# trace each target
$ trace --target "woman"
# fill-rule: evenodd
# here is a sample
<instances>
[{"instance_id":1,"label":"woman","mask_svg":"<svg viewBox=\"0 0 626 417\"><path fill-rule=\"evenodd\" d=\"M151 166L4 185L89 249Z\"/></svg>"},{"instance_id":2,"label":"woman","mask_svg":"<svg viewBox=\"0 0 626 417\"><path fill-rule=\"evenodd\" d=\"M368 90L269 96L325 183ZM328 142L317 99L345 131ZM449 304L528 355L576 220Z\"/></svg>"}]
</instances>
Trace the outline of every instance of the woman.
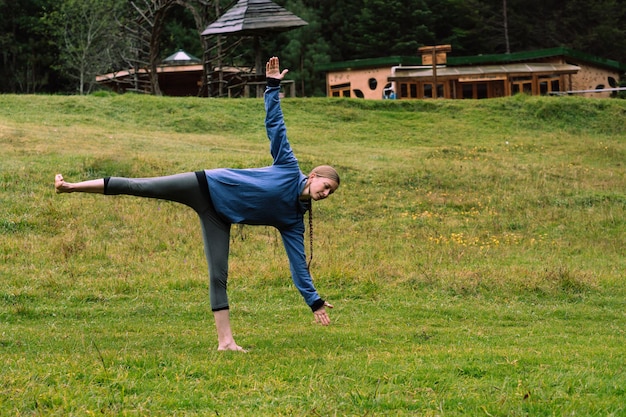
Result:
<instances>
[{"instance_id":1,"label":"woman","mask_svg":"<svg viewBox=\"0 0 626 417\"><path fill-rule=\"evenodd\" d=\"M218 335L218 350L244 351L233 339L229 317L229 307L226 289L227 284L230 229L232 223L274 226L279 230L289 259L292 278L297 288L313 312L316 322L325 325L331 324L326 309L334 307L318 295L309 272L304 249L304 213L311 208L311 202L326 198L338 188L340 180L336 171L330 166L317 166L307 177L302 173L288 141L279 97L280 83L288 70L280 71L278 58L272 57L266 64L267 87L265 92L266 126L273 162L271 166L252 169L217 169L152 178L135 179L112 177L75 183L66 182L60 173L55 178L56 193L84 192L111 195L129 195L167 200L185 204L198 212L202 228L205 253L209 269L210 283L210 299Z\"/></svg>"}]
</instances>

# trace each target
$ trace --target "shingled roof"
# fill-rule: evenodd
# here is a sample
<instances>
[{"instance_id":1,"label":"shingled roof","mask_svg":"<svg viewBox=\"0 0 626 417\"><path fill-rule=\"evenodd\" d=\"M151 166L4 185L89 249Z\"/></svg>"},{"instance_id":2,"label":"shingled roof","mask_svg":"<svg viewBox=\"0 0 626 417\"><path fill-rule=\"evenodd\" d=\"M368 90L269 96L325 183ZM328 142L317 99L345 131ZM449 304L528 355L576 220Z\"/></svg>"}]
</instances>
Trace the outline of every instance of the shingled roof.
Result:
<instances>
[{"instance_id":1,"label":"shingled roof","mask_svg":"<svg viewBox=\"0 0 626 417\"><path fill-rule=\"evenodd\" d=\"M225 35L256 36L268 33L285 31L309 24L285 9L268 0L239 0L235 5L215 21L206 27L202 34L203 36L212 35Z\"/></svg>"}]
</instances>

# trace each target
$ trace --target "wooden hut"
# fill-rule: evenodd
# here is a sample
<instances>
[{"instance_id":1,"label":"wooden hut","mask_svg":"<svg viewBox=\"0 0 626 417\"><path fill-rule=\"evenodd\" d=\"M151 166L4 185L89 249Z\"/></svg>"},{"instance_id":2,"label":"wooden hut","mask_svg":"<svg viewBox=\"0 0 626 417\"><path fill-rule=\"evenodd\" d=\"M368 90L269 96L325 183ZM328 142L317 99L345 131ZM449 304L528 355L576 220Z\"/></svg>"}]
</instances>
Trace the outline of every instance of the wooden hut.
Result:
<instances>
[{"instance_id":1,"label":"wooden hut","mask_svg":"<svg viewBox=\"0 0 626 417\"><path fill-rule=\"evenodd\" d=\"M162 93L167 96L198 96L202 87L202 80L204 69L200 59L193 56L182 50L180 50L166 58L157 67L157 71L160 88ZM96 83L105 86L118 93L123 93L131 91L149 94L151 90L148 69L142 68L137 70L131 69L123 70L96 76ZM226 67L221 67L209 74L216 78L218 70L223 80L228 84L240 84L242 80L240 74L244 72L249 72L250 68Z\"/></svg>"}]
</instances>

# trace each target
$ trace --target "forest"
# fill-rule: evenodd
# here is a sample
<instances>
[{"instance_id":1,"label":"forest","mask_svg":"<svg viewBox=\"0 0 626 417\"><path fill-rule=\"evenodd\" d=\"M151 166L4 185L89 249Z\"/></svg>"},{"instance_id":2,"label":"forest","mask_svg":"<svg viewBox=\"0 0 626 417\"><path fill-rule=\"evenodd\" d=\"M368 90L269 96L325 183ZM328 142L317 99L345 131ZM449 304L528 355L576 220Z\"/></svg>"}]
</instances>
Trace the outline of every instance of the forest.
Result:
<instances>
[{"instance_id":1,"label":"forest","mask_svg":"<svg viewBox=\"0 0 626 417\"><path fill-rule=\"evenodd\" d=\"M415 56L420 45L451 44L453 56L505 53L563 46L604 58L626 63L626 5L618 0L435 0L274 0L278 4L309 23L302 28L261 37L263 56L278 55L296 82L299 96L324 96L324 76L315 66L331 62L391 56ZM149 68L181 48L212 66L219 55L223 65L254 66L254 49L252 39L231 37L202 37L202 30L234 5L236 1L216 0L0 0L0 93L31 94L87 94L97 89L95 75L130 68Z\"/></svg>"}]
</instances>

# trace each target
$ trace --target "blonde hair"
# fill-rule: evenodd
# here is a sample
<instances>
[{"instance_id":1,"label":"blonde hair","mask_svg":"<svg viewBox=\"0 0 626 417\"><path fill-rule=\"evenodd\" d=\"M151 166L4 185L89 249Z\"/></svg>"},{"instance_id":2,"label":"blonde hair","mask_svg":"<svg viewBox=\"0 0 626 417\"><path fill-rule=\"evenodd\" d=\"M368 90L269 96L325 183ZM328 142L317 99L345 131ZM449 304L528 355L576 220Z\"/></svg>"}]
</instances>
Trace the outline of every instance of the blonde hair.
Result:
<instances>
[{"instance_id":1,"label":"blonde hair","mask_svg":"<svg viewBox=\"0 0 626 417\"><path fill-rule=\"evenodd\" d=\"M337 172L333 167L326 165L316 166L310 173L309 176L310 177L312 173L319 177L326 178L332 180L336 182L338 187L340 184L340 178ZM309 209L309 232L310 248L309 259L307 263L307 269L311 270L310 267L313 257L313 225L312 204L312 200Z\"/></svg>"},{"instance_id":2,"label":"blonde hair","mask_svg":"<svg viewBox=\"0 0 626 417\"><path fill-rule=\"evenodd\" d=\"M336 170L332 167L328 165L321 165L314 168L309 175L314 174L317 176L330 179L336 182L339 187L340 182L340 178Z\"/></svg>"}]
</instances>

